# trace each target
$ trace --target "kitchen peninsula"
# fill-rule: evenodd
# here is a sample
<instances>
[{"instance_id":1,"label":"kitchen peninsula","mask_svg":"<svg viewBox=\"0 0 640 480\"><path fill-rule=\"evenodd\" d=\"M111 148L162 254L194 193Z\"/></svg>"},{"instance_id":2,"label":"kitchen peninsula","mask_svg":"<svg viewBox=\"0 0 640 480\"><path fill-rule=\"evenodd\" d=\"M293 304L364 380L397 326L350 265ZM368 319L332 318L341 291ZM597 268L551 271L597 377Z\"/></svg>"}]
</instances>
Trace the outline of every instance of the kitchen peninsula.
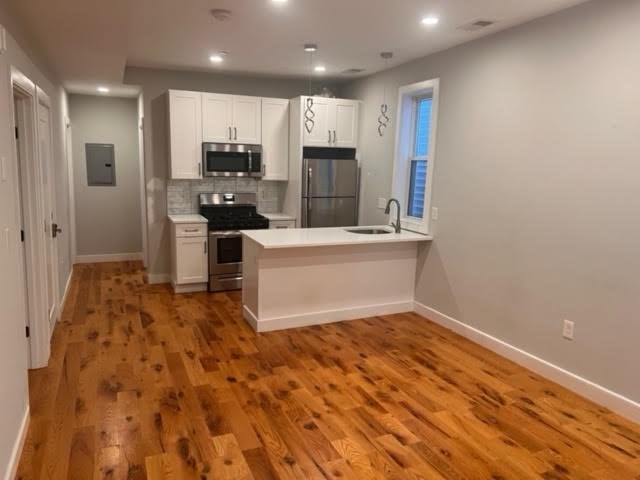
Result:
<instances>
[{"instance_id":1,"label":"kitchen peninsula","mask_svg":"<svg viewBox=\"0 0 640 480\"><path fill-rule=\"evenodd\" d=\"M261 332L354 319L413 310L415 277L418 243L430 241L433 237L407 231L397 234L389 226L376 227L330 228L243 231L244 278L243 285L243 316L257 332ZM385 233L371 234L357 233L369 229L385 230Z\"/></svg>"}]
</instances>

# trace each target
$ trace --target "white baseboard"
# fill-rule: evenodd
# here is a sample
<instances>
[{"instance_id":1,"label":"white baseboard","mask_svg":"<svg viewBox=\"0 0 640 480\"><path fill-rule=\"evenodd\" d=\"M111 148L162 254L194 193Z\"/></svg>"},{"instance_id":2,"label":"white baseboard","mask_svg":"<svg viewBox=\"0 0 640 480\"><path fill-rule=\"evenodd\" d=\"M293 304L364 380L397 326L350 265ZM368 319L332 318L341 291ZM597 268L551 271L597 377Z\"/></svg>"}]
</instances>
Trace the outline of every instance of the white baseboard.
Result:
<instances>
[{"instance_id":1,"label":"white baseboard","mask_svg":"<svg viewBox=\"0 0 640 480\"><path fill-rule=\"evenodd\" d=\"M112 262L133 261L137 261L142 260L142 252L132 252L134 253L111 254L89 255L77 255L75 259L75 263L81 264L86 263L99 263Z\"/></svg>"},{"instance_id":2,"label":"white baseboard","mask_svg":"<svg viewBox=\"0 0 640 480\"><path fill-rule=\"evenodd\" d=\"M59 314L61 315L64 309L69 291L69 290L73 275L73 267L72 267L67 279L64 292L59 306Z\"/></svg>"},{"instance_id":3,"label":"white baseboard","mask_svg":"<svg viewBox=\"0 0 640 480\"><path fill-rule=\"evenodd\" d=\"M146 273L145 275L145 279L148 284L162 284L169 283L171 282L171 278L170 274L152 274Z\"/></svg>"},{"instance_id":4,"label":"white baseboard","mask_svg":"<svg viewBox=\"0 0 640 480\"><path fill-rule=\"evenodd\" d=\"M27 405L20 427L11 455L10 460L4 475L4 480L14 480L17 472L21 455L25 442L30 421L30 410L29 405Z\"/></svg>"},{"instance_id":5,"label":"white baseboard","mask_svg":"<svg viewBox=\"0 0 640 480\"><path fill-rule=\"evenodd\" d=\"M411 300L406 302L400 302L356 307L334 310L314 312L304 314L263 319L259 320L255 314L248 307L244 306L243 311L244 317L256 332L263 332L279 330L331 323L358 319L381 315L387 315L412 311L414 303Z\"/></svg>"},{"instance_id":6,"label":"white baseboard","mask_svg":"<svg viewBox=\"0 0 640 480\"><path fill-rule=\"evenodd\" d=\"M208 284L206 283L191 284L185 285L174 285L172 282L172 286L174 293L179 294L199 292L208 291Z\"/></svg>"},{"instance_id":7,"label":"white baseboard","mask_svg":"<svg viewBox=\"0 0 640 480\"><path fill-rule=\"evenodd\" d=\"M564 369L459 321L419 302L415 302L415 312L440 325L464 337L497 353L502 356L551 380L633 421L640 423L640 404L606 388L570 372Z\"/></svg>"}]
</instances>

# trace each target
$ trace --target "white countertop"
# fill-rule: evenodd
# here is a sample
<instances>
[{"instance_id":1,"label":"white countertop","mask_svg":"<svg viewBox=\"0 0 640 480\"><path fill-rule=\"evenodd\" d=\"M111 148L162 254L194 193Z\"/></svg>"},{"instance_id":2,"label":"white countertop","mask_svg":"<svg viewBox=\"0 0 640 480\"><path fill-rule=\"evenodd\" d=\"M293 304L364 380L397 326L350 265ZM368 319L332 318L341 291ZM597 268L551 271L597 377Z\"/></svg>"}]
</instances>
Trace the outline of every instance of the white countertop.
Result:
<instances>
[{"instance_id":1,"label":"white countertop","mask_svg":"<svg viewBox=\"0 0 640 480\"><path fill-rule=\"evenodd\" d=\"M287 221L296 220L296 217L289 215L281 213L264 213L258 212L262 215L268 219L274 221Z\"/></svg>"},{"instance_id":2,"label":"white countertop","mask_svg":"<svg viewBox=\"0 0 640 480\"><path fill-rule=\"evenodd\" d=\"M168 217L171 222L177 224L205 224L209 221L204 217L198 214L179 214L177 215L169 215Z\"/></svg>"},{"instance_id":3,"label":"white countertop","mask_svg":"<svg viewBox=\"0 0 640 480\"><path fill-rule=\"evenodd\" d=\"M248 230L242 231L243 235L259 244L266 249L274 249L308 247L368 244L380 244L389 243L431 241L433 237L403 230L400 234L393 233L372 235L347 232L345 228L361 229L368 228L380 228L392 230L390 226L362 226L360 227L318 228L304 229L281 229L259 230Z\"/></svg>"}]
</instances>

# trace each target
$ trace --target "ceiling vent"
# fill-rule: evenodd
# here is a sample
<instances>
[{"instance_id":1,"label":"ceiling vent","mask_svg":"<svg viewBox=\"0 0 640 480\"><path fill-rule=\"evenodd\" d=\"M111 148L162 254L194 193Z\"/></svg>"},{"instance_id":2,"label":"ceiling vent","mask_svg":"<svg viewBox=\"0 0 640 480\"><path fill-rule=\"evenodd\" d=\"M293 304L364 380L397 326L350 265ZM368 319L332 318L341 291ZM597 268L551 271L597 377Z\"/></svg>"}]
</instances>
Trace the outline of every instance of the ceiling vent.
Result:
<instances>
[{"instance_id":1,"label":"ceiling vent","mask_svg":"<svg viewBox=\"0 0 640 480\"><path fill-rule=\"evenodd\" d=\"M468 32L472 32L494 25L496 21L487 20L477 20L459 27L459 29Z\"/></svg>"},{"instance_id":2,"label":"ceiling vent","mask_svg":"<svg viewBox=\"0 0 640 480\"><path fill-rule=\"evenodd\" d=\"M361 68L351 68L346 70L345 70L341 73L343 74L352 75L361 73L365 71L365 69Z\"/></svg>"},{"instance_id":3,"label":"ceiling vent","mask_svg":"<svg viewBox=\"0 0 640 480\"><path fill-rule=\"evenodd\" d=\"M221 22L227 21L227 20L231 18L231 11L226 9L212 9L210 12L213 17L217 20Z\"/></svg>"}]
</instances>

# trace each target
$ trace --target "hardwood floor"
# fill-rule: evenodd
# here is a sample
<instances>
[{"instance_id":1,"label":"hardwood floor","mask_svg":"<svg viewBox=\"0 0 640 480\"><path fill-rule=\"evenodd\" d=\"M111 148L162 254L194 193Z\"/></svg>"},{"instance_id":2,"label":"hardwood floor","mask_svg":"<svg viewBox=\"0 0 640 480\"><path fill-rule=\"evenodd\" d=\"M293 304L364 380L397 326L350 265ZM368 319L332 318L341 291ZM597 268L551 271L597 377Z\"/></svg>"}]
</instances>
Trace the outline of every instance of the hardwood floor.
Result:
<instances>
[{"instance_id":1,"label":"hardwood floor","mask_svg":"<svg viewBox=\"0 0 640 480\"><path fill-rule=\"evenodd\" d=\"M139 263L125 263L77 266L66 307L54 335L50 367L30 372L32 418L18 473L19 479L230 479L535 479L640 479L640 427L412 313L256 335L241 317L240 293L173 295L167 286L145 286Z\"/></svg>"}]
</instances>

